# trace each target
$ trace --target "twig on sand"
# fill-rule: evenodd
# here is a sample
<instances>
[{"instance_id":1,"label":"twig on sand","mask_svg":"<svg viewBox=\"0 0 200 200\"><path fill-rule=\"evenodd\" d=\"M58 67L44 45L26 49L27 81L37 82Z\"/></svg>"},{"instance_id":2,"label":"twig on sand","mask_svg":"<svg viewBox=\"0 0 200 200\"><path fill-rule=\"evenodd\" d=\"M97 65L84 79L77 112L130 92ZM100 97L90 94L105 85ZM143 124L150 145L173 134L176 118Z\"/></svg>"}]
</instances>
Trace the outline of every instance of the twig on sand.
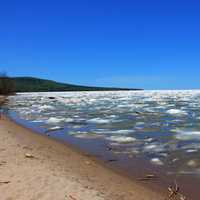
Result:
<instances>
[{"instance_id":1,"label":"twig on sand","mask_svg":"<svg viewBox=\"0 0 200 200\"><path fill-rule=\"evenodd\" d=\"M69 199L70 198L73 200L78 200L76 198L71 195L69 195Z\"/></svg>"},{"instance_id":2,"label":"twig on sand","mask_svg":"<svg viewBox=\"0 0 200 200\"><path fill-rule=\"evenodd\" d=\"M149 174L145 175L145 177L139 178L136 180L141 181L148 181L158 178L156 175L152 174Z\"/></svg>"},{"instance_id":3,"label":"twig on sand","mask_svg":"<svg viewBox=\"0 0 200 200\"><path fill-rule=\"evenodd\" d=\"M11 182L9 181L0 181L0 184L9 184Z\"/></svg>"},{"instance_id":4,"label":"twig on sand","mask_svg":"<svg viewBox=\"0 0 200 200\"><path fill-rule=\"evenodd\" d=\"M116 159L110 159L106 162L115 162L119 160Z\"/></svg>"},{"instance_id":5,"label":"twig on sand","mask_svg":"<svg viewBox=\"0 0 200 200\"><path fill-rule=\"evenodd\" d=\"M27 153L25 155L26 158L31 158L32 159L36 157L31 154Z\"/></svg>"},{"instance_id":6,"label":"twig on sand","mask_svg":"<svg viewBox=\"0 0 200 200\"><path fill-rule=\"evenodd\" d=\"M1 166L7 163L6 161L0 161L0 166Z\"/></svg>"},{"instance_id":7,"label":"twig on sand","mask_svg":"<svg viewBox=\"0 0 200 200\"><path fill-rule=\"evenodd\" d=\"M168 187L168 197L164 200L187 200L187 199L184 195L180 193L180 188L177 183L175 179L174 184L174 186L172 186Z\"/></svg>"}]
</instances>

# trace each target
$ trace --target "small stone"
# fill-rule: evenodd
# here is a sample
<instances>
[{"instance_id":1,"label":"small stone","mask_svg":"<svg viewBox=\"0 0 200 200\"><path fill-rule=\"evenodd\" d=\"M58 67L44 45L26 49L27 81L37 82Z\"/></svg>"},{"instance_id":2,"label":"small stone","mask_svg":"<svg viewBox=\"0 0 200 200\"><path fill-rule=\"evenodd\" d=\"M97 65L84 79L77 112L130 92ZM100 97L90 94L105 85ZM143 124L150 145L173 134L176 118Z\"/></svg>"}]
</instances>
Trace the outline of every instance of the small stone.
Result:
<instances>
[{"instance_id":1,"label":"small stone","mask_svg":"<svg viewBox=\"0 0 200 200\"><path fill-rule=\"evenodd\" d=\"M35 158L32 154L26 153L25 156L27 158Z\"/></svg>"},{"instance_id":2,"label":"small stone","mask_svg":"<svg viewBox=\"0 0 200 200\"><path fill-rule=\"evenodd\" d=\"M4 161L0 161L0 166L6 164L8 162Z\"/></svg>"},{"instance_id":3,"label":"small stone","mask_svg":"<svg viewBox=\"0 0 200 200\"><path fill-rule=\"evenodd\" d=\"M85 164L90 165L92 163L89 161L85 161Z\"/></svg>"}]
</instances>

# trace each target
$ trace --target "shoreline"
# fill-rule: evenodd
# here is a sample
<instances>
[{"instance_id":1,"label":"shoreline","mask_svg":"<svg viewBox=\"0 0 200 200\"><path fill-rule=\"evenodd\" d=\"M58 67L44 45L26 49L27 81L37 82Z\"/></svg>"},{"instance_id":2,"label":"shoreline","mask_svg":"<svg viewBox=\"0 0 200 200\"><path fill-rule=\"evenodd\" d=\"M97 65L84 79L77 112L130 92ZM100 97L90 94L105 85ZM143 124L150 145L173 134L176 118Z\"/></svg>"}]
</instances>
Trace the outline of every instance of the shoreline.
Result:
<instances>
[{"instance_id":1,"label":"shoreline","mask_svg":"<svg viewBox=\"0 0 200 200\"><path fill-rule=\"evenodd\" d=\"M0 191L5 196L4 199L12 198L9 199L48 199L54 196L57 200L72 199L94 200L102 199L123 200L121 199L154 200L164 199L163 194L149 189L140 184L129 179L108 168L101 165L96 159L76 150L70 145L63 144L57 141L35 133L31 130L16 123L5 117L0 120L0 131L1 153L0 168L2 169L0 175L0 181L8 181L10 183L0 184ZM42 188L38 185L37 181L42 182ZM33 158L29 158L25 156L27 154L33 156Z\"/></svg>"},{"instance_id":2,"label":"shoreline","mask_svg":"<svg viewBox=\"0 0 200 200\"><path fill-rule=\"evenodd\" d=\"M5 102L6 100L6 97L2 95L0 95L0 109L1 107Z\"/></svg>"}]
</instances>

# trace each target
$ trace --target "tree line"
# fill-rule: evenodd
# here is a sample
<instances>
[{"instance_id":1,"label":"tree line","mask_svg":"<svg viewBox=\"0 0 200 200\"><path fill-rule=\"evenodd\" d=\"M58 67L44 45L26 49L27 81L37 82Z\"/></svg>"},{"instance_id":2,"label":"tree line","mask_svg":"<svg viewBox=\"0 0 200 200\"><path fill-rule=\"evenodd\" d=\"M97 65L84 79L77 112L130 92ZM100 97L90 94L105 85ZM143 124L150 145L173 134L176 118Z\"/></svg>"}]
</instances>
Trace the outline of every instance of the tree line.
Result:
<instances>
[{"instance_id":1,"label":"tree line","mask_svg":"<svg viewBox=\"0 0 200 200\"><path fill-rule=\"evenodd\" d=\"M6 73L0 73L0 95L7 95L11 94L15 92L15 84L13 80L11 79L13 78L8 77Z\"/></svg>"}]
</instances>

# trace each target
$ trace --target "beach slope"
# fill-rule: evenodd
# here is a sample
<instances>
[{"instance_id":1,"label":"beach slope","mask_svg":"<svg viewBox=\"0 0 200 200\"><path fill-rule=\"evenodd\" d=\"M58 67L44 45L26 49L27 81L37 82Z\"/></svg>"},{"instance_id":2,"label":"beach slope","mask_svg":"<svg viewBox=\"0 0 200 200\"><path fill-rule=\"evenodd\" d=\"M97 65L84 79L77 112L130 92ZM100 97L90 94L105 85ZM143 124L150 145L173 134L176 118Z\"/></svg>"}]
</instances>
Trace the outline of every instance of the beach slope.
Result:
<instances>
[{"instance_id":1,"label":"beach slope","mask_svg":"<svg viewBox=\"0 0 200 200\"><path fill-rule=\"evenodd\" d=\"M30 130L16 124L7 118L4 117L0 119L0 188L1 200L104 200L158 200L165 199L160 195L126 178L103 166L88 156L83 153L80 153L69 146L65 145L46 137L34 133Z\"/></svg>"}]
</instances>

